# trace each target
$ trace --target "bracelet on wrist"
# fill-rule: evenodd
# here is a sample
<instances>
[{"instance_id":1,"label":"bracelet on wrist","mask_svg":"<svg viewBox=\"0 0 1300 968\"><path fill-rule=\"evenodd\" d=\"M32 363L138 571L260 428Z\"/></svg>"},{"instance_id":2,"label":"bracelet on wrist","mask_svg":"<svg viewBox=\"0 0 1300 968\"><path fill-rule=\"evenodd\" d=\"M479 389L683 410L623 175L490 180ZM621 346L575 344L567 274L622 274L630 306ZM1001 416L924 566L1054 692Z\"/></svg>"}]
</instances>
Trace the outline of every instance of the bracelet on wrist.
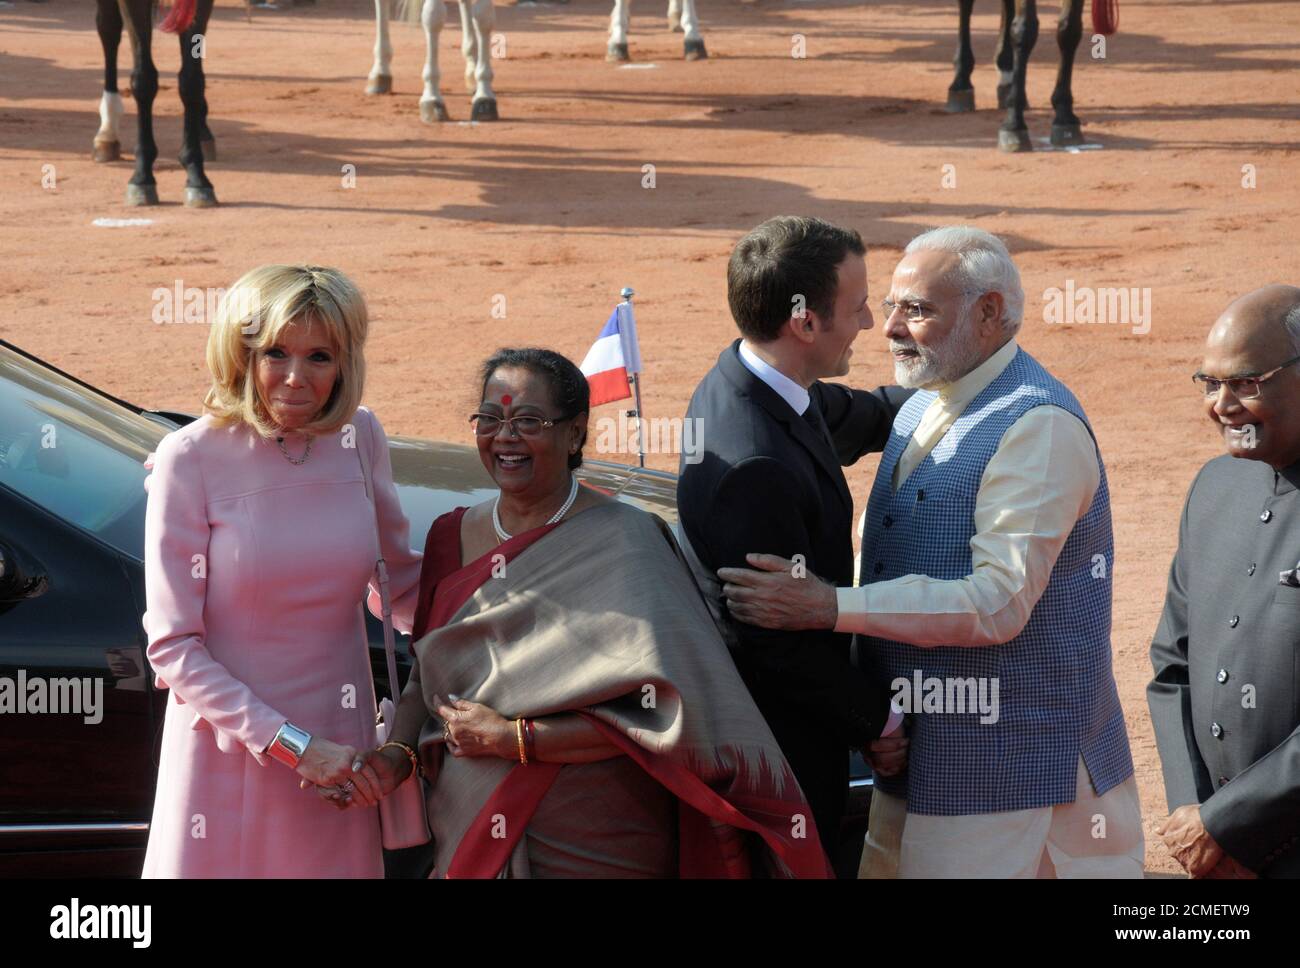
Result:
<instances>
[{"instance_id":1,"label":"bracelet on wrist","mask_svg":"<svg viewBox=\"0 0 1300 968\"><path fill-rule=\"evenodd\" d=\"M272 741L264 751L267 755L292 769L296 769L312 739L312 735L287 721L279 728Z\"/></svg>"},{"instance_id":2,"label":"bracelet on wrist","mask_svg":"<svg viewBox=\"0 0 1300 968\"><path fill-rule=\"evenodd\" d=\"M404 753L410 761L412 770L410 775L414 775L423 777L423 772L420 766L417 755L413 747L408 744L398 741L391 740L386 742L379 747L379 752L387 748L394 748L398 749Z\"/></svg>"},{"instance_id":3,"label":"bracelet on wrist","mask_svg":"<svg viewBox=\"0 0 1300 968\"><path fill-rule=\"evenodd\" d=\"M516 734L519 762L523 765L528 765L528 759L524 736L523 718L516 718L514 722Z\"/></svg>"},{"instance_id":4,"label":"bracelet on wrist","mask_svg":"<svg viewBox=\"0 0 1300 968\"><path fill-rule=\"evenodd\" d=\"M537 760L535 742L536 736L535 731L534 720L530 719L523 719L524 730L525 748L529 759L534 761Z\"/></svg>"}]
</instances>

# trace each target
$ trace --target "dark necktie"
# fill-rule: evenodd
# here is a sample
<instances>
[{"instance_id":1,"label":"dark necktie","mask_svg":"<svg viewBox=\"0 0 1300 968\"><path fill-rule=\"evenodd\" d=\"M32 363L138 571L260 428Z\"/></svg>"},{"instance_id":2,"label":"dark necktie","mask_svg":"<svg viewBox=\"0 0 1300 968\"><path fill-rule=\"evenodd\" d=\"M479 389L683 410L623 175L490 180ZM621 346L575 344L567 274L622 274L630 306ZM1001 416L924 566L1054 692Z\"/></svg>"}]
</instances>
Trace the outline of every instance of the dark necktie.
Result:
<instances>
[{"instance_id":1,"label":"dark necktie","mask_svg":"<svg viewBox=\"0 0 1300 968\"><path fill-rule=\"evenodd\" d=\"M810 396L809 404L802 416L814 430L819 438L825 441L832 454L836 453L834 443L817 402L816 397Z\"/></svg>"}]
</instances>

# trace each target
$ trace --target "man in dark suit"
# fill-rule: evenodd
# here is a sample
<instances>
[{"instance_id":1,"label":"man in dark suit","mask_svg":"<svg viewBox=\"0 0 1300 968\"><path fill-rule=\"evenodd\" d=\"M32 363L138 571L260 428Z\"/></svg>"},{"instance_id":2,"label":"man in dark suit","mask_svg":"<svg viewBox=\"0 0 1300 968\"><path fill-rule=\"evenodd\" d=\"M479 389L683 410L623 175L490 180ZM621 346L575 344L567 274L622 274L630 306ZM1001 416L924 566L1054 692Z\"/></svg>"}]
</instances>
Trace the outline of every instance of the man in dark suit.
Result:
<instances>
[{"instance_id":1,"label":"man in dark suit","mask_svg":"<svg viewBox=\"0 0 1300 968\"><path fill-rule=\"evenodd\" d=\"M1300 287L1268 286L1235 300L1212 327L1197 380L1207 413L1228 452L1206 463L1195 479L1186 498L1163 614L1150 649L1155 675L1147 692L1171 815L1156 828L1172 855L1194 877L1300 877L1300 570L1300 298Z\"/></svg>"},{"instance_id":2,"label":"man in dark suit","mask_svg":"<svg viewBox=\"0 0 1300 968\"><path fill-rule=\"evenodd\" d=\"M885 684L870 680L850 660L851 636L830 631L780 632L734 622L727 612L715 570L729 566L745 567L747 552L776 553L839 586L853 581L852 498L841 467L885 446L895 413L911 392L895 387L868 392L820 382L821 378L847 375L854 338L875 324L868 303L865 249L859 234L816 219L784 216L763 223L738 243L728 265L728 305L743 337L728 346L694 392L686 418L699 420L705 449L701 460L680 463L678 505L687 554L744 679L783 750L809 802L821 840L842 876L856 876L858 858L837 857L838 830L846 804L849 749L866 749L877 771L899 770L906 750ZM878 741L884 730L896 738Z\"/></svg>"}]
</instances>

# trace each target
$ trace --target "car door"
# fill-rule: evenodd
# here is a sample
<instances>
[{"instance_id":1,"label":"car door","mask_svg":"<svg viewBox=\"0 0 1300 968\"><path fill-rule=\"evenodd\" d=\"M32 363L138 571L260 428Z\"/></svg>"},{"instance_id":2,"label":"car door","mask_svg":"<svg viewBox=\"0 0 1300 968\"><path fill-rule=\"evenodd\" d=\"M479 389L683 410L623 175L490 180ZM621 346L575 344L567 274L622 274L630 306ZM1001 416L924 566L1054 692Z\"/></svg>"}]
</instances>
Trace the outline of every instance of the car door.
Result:
<instances>
[{"instance_id":1,"label":"car door","mask_svg":"<svg viewBox=\"0 0 1300 968\"><path fill-rule=\"evenodd\" d=\"M154 768L151 755L157 712L145 661L141 593L145 456L164 431L145 419L105 404L73 383L4 352L0 355L0 872L19 874L139 874L153 796Z\"/></svg>"},{"instance_id":2,"label":"car door","mask_svg":"<svg viewBox=\"0 0 1300 968\"><path fill-rule=\"evenodd\" d=\"M0 764L0 866L42 867L39 857L16 858L5 854L59 852L47 874L77 860L76 853L106 850L105 865L118 865L121 851L138 851L142 844L153 796L154 770L150 753L154 720L136 597L123 556L9 492L0 491L0 551L8 571L17 568L33 589L0 601L0 692Z\"/></svg>"}]
</instances>

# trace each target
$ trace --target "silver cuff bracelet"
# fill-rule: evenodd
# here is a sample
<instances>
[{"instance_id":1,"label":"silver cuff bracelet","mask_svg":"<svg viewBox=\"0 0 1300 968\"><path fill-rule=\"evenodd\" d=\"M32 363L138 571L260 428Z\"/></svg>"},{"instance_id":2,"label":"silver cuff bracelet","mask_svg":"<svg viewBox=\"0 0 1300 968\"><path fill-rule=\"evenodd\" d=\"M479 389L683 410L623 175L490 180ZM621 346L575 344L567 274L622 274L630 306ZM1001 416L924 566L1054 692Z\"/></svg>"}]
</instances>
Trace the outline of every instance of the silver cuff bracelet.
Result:
<instances>
[{"instance_id":1,"label":"silver cuff bracelet","mask_svg":"<svg viewBox=\"0 0 1300 968\"><path fill-rule=\"evenodd\" d=\"M273 740L265 751L267 755L295 770L312 738L310 734L286 721L277 732Z\"/></svg>"}]
</instances>

